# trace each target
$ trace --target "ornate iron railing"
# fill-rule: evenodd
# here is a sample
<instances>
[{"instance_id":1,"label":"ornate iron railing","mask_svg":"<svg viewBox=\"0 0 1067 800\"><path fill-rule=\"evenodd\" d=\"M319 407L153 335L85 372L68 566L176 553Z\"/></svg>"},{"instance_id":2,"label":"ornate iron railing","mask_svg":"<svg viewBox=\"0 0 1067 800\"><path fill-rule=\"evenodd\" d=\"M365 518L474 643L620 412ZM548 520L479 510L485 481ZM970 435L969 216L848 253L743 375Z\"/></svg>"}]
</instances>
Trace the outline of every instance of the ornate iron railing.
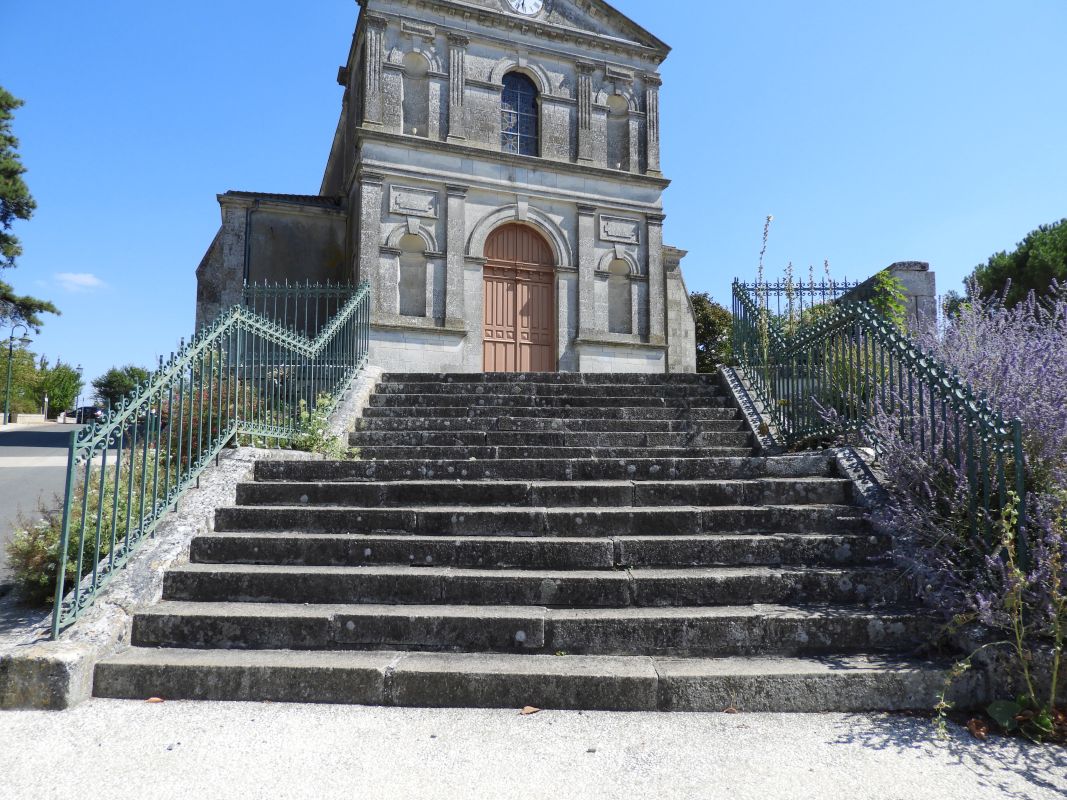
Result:
<instances>
[{"instance_id":1,"label":"ornate iron railing","mask_svg":"<svg viewBox=\"0 0 1067 800\"><path fill-rule=\"evenodd\" d=\"M56 562L56 584L52 637L73 623L191 486L196 484L202 471L239 435L281 444L302 433L302 419L328 394L331 406L365 364L369 348L370 306L369 287L297 287L294 297L338 301L336 311L312 339L252 308L236 306L185 344L125 401L102 421L71 434L61 532ZM261 299L274 291L283 300L285 287L256 287L245 295Z\"/></svg>"},{"instance_id":2,"label":"ornate iron railing","mask_svg":"<svg viewBox=\"0 0 1067 800\"><path fill-rule=\"evenodd\" d=\"M1021 420L1006 420L991 405L867 302L834 301L810 309L805 318L783 319L772 311L767 296L778 287L733 282L734 355L786 444L797 446L849 432L870 433L868 423L880 409L889 413L901 432L931 464L950 463L968 477L972 504L968 515L973 532L981 527L991 536L997 512L1006 507L1010 491L1018 497L1021 524L1025 524L1026 482ZM1026 539L1019 535L1021 556L1025 558Z\"/></svg>"},{"instance_id":3,"label":"ornate iron railing","mask_svg":"<svg viewBox=\"0 0 1067 800\"><path fill-rule=\"evenodd\" d=\"M340 313L341 309L351 298L354 289L349 285L328 283L322 284L278 283L248 283L243 290L243 305L248 309L286 328L311 337L316 336L321 328Z\"/></svg>"}]
</instances>

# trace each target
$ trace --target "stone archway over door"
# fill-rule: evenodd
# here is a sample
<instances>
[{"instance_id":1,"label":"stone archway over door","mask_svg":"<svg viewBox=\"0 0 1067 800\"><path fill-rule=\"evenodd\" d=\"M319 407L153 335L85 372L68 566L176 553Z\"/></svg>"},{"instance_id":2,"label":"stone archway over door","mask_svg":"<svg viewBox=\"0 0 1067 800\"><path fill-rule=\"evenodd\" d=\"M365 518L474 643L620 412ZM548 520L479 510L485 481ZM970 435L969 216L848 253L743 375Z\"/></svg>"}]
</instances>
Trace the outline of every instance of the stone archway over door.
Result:
<instances>
[{"instance_id":1,"label":"stone archway over door","mask_svg":"<svg viewBox=\"0 0 1067 800\"><path fill-rule=\"evenodd\" d=\"M484 287L484 331L483 368L485 372L553 372L557 370L555 331L556 321L555 284L555 265L551 247L534 229L526 225L511 223L498 228L487 239L485 248Z\"/></svg>"}]
</instances>

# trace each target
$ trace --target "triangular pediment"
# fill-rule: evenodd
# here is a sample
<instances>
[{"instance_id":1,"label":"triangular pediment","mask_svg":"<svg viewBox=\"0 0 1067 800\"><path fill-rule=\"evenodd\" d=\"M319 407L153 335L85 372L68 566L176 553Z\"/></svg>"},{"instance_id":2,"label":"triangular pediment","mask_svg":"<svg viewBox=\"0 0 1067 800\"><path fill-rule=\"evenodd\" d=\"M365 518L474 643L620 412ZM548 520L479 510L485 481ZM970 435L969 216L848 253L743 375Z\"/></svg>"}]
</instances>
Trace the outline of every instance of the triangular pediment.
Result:
<instances>
[{"instance_id":1,"label":"triangular pediment","mask_svg":"<svg viewBox=\"0 0 1067 800\"><path fill-rule=\"evenodd\" d=\"M529 16L511 10L508 0L450 0L456 4L467 5L498 12L505 17L542 24L596 37L601 37L646 48L666 55L670 48L666 44L604 0L545 0L541 11Z\"/></svg>"}]
</instances>

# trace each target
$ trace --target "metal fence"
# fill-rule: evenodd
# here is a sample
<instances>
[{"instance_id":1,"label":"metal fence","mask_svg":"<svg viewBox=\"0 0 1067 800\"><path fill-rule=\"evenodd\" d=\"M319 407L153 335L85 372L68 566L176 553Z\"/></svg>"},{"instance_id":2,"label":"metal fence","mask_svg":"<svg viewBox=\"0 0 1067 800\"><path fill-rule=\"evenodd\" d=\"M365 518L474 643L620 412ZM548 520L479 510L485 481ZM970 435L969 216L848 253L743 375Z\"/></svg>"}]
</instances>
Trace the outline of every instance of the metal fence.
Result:
<instances>
[{"instance_id":1,"label":"metal fence","mask_svg":"<svg viewBox=\"0 0 1067 800\"><path fill-rule=\"evenodd\" d=\"M301 333L309 337L317 336L321 328L336 316L352 296L353 288L349 285L328 283L323 284L301 283L254 283L245 283L242 296L244 306L255 313L273 321L283 328Z\"/></svg>"},{"instance_id":2,"label":"metal fence","mask_svg":"<svg viewBox=\"0 0 1067 800\"><path fill-rule=\"evenodd\" d=\"M1007 506L1009 492L1017 494L1021 524L1026 524L1026 482L1021 420L1007 420L937 360L865 302L828 302L814 308L800 321L787 326L774 314L768 295L779 291L778 287L760 284L761 294L750 284L733 282L734 354L788 445L798 445L853 431L869 432L868 423L879 410L889 414L902 437L910 441L930 464L949 463L967 476L971 493L969 519L973 530L991 535L996 513ZM1026 539L1019 535L1020 557L1026 559Z\"/></svg>"},{"instance_id":3,"label":"metal fence","mask_svg":"<svg viewBox=\"0 0 1067 800\"><path fill-rule=\"evenodd\" d=\"M102 421L71 434L61 532L56 559L56 588L52 630L53 637L76 620L119 569L223 448L242 435L283 443L302 433L302 420L327 395L331 406L365 364L369 348L370 306L369 287L254 287L245 295L261 305L237 306L185 344L125 401ZM278 303L269 310L291 308L296 316L267 317L266 297ZM316 317L310 308L333 303L330 317ZM310 327L318 333L312 337L303 334Z\"/></svg>"}]
</instances>

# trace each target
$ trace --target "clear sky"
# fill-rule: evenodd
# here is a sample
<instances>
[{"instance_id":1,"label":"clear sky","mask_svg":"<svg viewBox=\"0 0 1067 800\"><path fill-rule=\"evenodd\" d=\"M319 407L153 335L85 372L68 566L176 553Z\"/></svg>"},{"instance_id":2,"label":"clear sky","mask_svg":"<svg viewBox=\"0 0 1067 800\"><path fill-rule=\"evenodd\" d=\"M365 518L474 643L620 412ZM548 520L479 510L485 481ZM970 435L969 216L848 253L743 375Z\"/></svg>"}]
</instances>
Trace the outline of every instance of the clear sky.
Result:
<instances>
[{"instance_id":1,"label":"clear sky","mask_svg":"<svg viewBox=\"0 0 1067 800\"><path fill-rule=\"evenodd\" d=\"M1067 104L1063 100L1067 2L1059 0L617 0L614 5L672 45L662 97L664 170L674 182L666 197L668 243L690 250L684 269L690 290L708 291L728 305L730 278L754 275L764 216L775 215L767 264L777 272L791 259L802 273L829 258L836 277L863 277L897 260L930 260L944 292L997 249L1009 249L1035 226L1067 216ZM193 330L196 268L220 223L216 194L230 189L317 193L341 101L335 73L346 57L358 8L353 0L184 0L178 3L114 0L50 3L5 1L0 6L0 84L27 102L15 118L29 185L40 206L33 220L15 227L26 248L18 269L6 275L19 291L54 299L64 316L49 319L33 349L83 366L89 379L118 363L150 364Z\"/></svg>"}]
</instances>

